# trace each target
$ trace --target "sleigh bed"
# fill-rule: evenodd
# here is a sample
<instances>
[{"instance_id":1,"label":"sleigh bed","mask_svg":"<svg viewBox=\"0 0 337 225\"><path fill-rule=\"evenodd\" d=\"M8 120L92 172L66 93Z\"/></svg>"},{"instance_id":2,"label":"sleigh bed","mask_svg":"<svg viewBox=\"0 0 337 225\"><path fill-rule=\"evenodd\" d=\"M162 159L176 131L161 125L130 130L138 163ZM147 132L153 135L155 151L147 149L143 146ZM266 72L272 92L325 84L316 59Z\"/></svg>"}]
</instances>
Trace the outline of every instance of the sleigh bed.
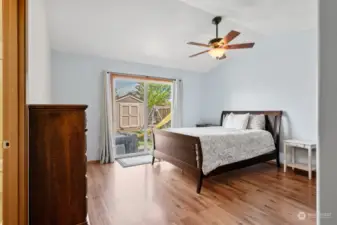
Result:
<instances>
[{"instance_id":1,"label":"sleigh bed","mask_svg":"<svg viewBox=\"0 0 337 225\"><path fill-rule=\"evenodd\" d=\"M219 127L209 128L188 128L181 128L187 132L177 132L173 130L164 130L154 129L153 134L154 148L152 165L156 159L162 159L180 168L193 174L198 178L196 192L200 194L202 183L204 178L220 174L229 171L242 168L256 164L276 159L276 165L280 168L279 149L279 141L282 111L223 111L221 115ZM247 113L254 114L265 114L265 131L246 130L228 131L222 128L224 119L228 113L241 114ZM221 142L217 144L217 148L224 146L228 146L232 153L228 158L228 163L224 162L219 163L213 153L213 160L208 152L202 152L206 149L214 149L214 146L206 146L204 138L197 135L190 135L189 132L192 133L207 133L214 134ZM236 147L230 147L235 145L240 147L249 144L249 140L254 145L259 146L259 136L266 138L270 138L269 142L273 142L273 148L268 147L259 149L254 149L255 154L240 153L238 158L235 162L235 151ZM233 140L237 135L238 137L236 143ZM220 159L223 152L218 153ZM211 134L205 137L213 137ZM224 151L224 155L229 153ZM213 166L218 164L220 166ZM215 145L211 143L210 145Z\"/></svg>"}]
</instances>

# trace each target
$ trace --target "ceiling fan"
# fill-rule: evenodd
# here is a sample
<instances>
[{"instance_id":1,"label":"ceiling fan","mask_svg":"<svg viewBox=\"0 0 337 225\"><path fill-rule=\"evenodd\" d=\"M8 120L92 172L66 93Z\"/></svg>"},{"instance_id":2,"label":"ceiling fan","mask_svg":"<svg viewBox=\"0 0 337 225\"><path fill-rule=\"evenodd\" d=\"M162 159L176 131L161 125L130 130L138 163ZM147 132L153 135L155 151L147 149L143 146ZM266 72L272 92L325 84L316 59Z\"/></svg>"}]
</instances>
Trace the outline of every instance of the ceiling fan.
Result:
<instances>
[{"instance_id":1,"label":"ceiling fan","mask_svg":"<svg viewBox=\"0 0 337 225\"><path fill-rule=\"evenodd\" d=\"M210 49L194 54L188 57L194 57L208 52L212 57L218 60L225 59L226 55L225 54L226 50L239 49L251 48L253 47L255 43L247 43L235 44L229 45L229 41L230 42L237 37L240 33L240 32L233 30L228 33L224 38L219 38L218 35L218 25L221 21L223 17L217 16L212 21L212 23L216 25L216 38L210 40L208 44L205 44L193 42L189 42L186 44L192 45L210 48Z\"/></svg>"}]
</instances>

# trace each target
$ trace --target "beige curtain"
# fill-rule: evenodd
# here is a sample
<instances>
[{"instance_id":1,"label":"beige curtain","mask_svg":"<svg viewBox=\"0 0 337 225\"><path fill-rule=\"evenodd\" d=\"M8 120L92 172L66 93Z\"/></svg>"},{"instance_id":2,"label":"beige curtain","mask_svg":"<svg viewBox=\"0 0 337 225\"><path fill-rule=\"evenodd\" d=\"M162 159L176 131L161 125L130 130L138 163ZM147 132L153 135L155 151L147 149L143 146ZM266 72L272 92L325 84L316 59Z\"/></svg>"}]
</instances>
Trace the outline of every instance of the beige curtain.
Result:
<instances>
[{"instance_id":1,"label":"beige curtain","mask_svg":"<svg viewBox=\"0 0 337 225\"><path fill-rule=\"evenodd\" d=\"M183 123L182 119L183 115L183 85L181 80L175 80L173 83L173 88L172 97L173 101L172 108L172 120L171 125L173 128L177 128L182 127Z\"/></svg>"},{"instance_id":2,"label":"beige curtain","mask_svg":"<svg viewBox=\"0 0 337 225\"><path fill-rule=\"evenodd\" d=\"M114 162L115 156L115 152L114 129L114 116L113 118L114 111L113 106L114 92L112 89L112 78L110 73L104 72L103 93L103 99L101 119L101 137L100 156L100 160L101 164L111 163Z\"/></svg>"}]
</instances>

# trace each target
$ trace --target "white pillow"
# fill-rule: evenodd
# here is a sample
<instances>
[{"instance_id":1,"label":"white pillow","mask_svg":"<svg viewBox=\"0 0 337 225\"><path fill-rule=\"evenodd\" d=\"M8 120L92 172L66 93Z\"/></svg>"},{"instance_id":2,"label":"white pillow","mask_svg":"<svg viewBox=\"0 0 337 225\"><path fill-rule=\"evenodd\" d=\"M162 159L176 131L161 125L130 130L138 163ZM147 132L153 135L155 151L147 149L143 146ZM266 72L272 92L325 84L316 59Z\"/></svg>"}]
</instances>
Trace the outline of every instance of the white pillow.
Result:
<instances>
[{"instance_id":1,"label":"white pillow","mask_svg":"<svg viewBox=\"0 0 337 225\"><path fill-rule=\"evenodd\" d=\"M235 115L232 113L228 113L230 114L226 114L225 118L223 120L222 126L225 127L229 117L232 119L232 117Z\"/></svg>"},{"instance_id":2,"label":"white pillow","mask_svg":"<svg viewBox=\"0 0 337 225\"><path fill-rule=\"evenodd\" d=\"M257 115L250 115L249 120L247 127L247 129L253 129L264 130L265 128L266 123L265 119L265 115L264 114L261 114Z\"/></svg>"},{"instance_id":3,"label":"white pillow","mask_svg":"<svg viewBox=\"0 0 337 225\"><path fill-rule=\"evenodd\" d=\"M231 113L225 117L223 127L228 128L243 129L247 129L247 127L249 119L249 113L245 114L235 114Z\"/></svg>"},{"instance_id":4,"label":"white pillow","mask_svg":"<svg viewBox=\"0 0 337 225\"><path fill-rule=\"evenodd\" d=\"M225 114L227 115L223 118L222 125L224 128L228 119L229 115L233 114L231 113L229 114Z\"/></svg>"}]
</instances>

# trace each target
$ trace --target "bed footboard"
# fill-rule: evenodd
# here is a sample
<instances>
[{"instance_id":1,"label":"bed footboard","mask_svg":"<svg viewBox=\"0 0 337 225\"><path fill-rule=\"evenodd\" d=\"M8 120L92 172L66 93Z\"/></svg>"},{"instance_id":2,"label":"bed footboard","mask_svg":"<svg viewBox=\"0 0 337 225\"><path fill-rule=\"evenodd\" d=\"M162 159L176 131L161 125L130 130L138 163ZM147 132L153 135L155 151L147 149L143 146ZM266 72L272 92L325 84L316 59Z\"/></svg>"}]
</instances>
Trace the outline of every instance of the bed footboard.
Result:
<instances>
[{"instance_id":1,"label":"bed footboard","mask_svg":"<svg viewBox=\"0 0 337 225\"><path fill-rule=\"evenodd\" d=\"M164 160L182 169L190 172L194 174L198 177L197 192L200 193L202 182L203 177L202 168L202 154L200 140L199 138L182 134L174 133L164 130L154 129L153 132L154 149L153 156L152 165L155 160L155 158Z\"/></svg>"}]
</instances>

